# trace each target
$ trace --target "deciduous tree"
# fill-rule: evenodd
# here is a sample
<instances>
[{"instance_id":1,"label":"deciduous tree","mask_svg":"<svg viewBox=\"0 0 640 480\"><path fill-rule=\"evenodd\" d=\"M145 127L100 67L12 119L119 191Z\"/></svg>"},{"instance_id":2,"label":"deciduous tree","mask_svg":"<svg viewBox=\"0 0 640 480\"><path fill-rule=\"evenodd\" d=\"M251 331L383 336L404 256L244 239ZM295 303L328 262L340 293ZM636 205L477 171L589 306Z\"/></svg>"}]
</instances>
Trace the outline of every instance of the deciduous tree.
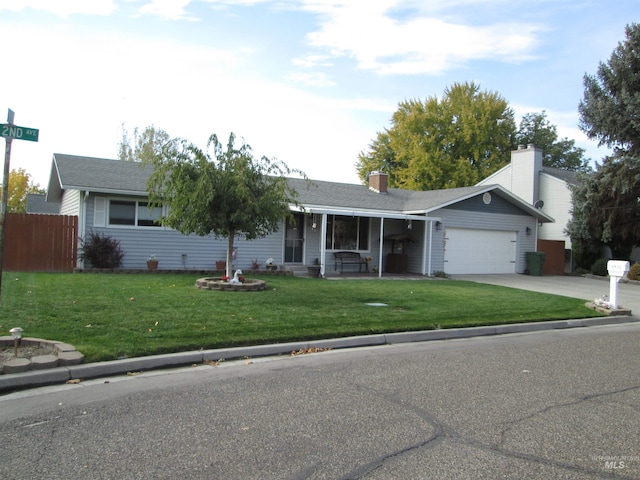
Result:
<instances>
[{"instance_id":1,"label":"deciduous tree","mask_svg":"<svg viewBox=\"0 0 640 480\"><path fill-rule=\"evenodd\" d=\"M152 126L147 126L140 134L137 127L133 133L133 142L130 140L128 132L123 123L122 128L123 130L122 139L118 147L118 157L120 160L140 162L151 161L152 157L161 152L163 146L168 143L171 139L170 135L165 131Z\"/></svg>"},{"instance_id":2,"label":"deciduous tree","mask_svg":"<svg viewBox=\"0 0 640 480\"><path fill-rule=\"evenodd\" d=\"M201 236L211 235L228 238L226 275L231 276L231 268L234 239L237 235L243 235L249 240L263 237L277 230L281 221L291 215L290 206L297 204L297 192L289 187L286 176L294 172L282 162L266 158L254 159L250 146L243 142L239 148L235 146L235 134L231 133L225 149L215 134L209 138L207 149L203 150L183 139L175 139L165 144L160 152L144 161L154 166L148 185L152 205L168 205L167 214L160 219L161 223L185 234L194 233Z\"/></svg>"},{"instance_id":3,"label":"deciduous tree","mask_svg":"<svg viewBox=\"0 0 640 480\"><path fill-rule=\"evenodd\" d=\"M23 168L16 169L11 169L8 181L7 204L7 212L14 213L22 213L26 212L27 200L27 194L35 193L42 194L46 192L41 188L39 184L34 184L29 173ZM0 185L0 193L2 188Z\"/></svg>"},{"instance_id":4,"label":"deciduous tree","mask_svg":"<svg viewBox=\"0 0 640 480\"><path fill-rule=\"evenodd\" d=\"M426 101L410 100L401 102L397 111L393 114L391 127L379 133L366 152L360 153L356 166L360 178L364 180L371 171L379 170L388 173L390 186L419 190L449 188L473 185L506 164L515 141L515 124L513 111L502 97L495 92L483 91L474 83L455 84L445 90L443 98L430 97Z\"/></svg>"},{"instance_id":5,"label":"deciduous tree","mask_svg":"<svg viewBox=\"0 0 640 480\"><path fill-rule=\"evenodd\" d=\"M574 171L585 171L589 170L589 160L584 157L585 150L575 146L575 141L566 137L558 140L557 127L549 122L546 112L544 111L538 113L527 113L521 120L516 137L517 143L525 145L532 144L543 150L543 163L545 166Z\"/></svg>"}]
</instances>

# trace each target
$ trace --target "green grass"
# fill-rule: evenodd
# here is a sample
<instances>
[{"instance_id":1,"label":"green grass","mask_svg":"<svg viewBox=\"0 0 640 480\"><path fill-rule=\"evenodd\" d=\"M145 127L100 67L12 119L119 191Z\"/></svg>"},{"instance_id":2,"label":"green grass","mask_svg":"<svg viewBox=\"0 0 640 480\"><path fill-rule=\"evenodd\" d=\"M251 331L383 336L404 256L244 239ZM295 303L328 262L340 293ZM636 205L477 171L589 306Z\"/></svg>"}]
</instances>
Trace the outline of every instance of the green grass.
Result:
<instances>
[{"instance_id":1,"label":"green grass","mask_svg":"<svg viewBox=\"0 0 640 480\"><path fill-rule=\"evenodd\" d=\"M8 272L3 275L0 308L0 335L7 335L10 328L17 326L24 328L24 336L69 342L86 356L86 362L190 350L390 332L588 317L599 314L585 307L582 300L462 281L370 280L327 281L316 279L267 276L267 290L260 292L228 292L199 290L195 288L196 275L150 274L129 275L107 274L41 274ZM387 307L371 307L364 304L373 302L386 303Z\"/></svg>"}]
</instances>

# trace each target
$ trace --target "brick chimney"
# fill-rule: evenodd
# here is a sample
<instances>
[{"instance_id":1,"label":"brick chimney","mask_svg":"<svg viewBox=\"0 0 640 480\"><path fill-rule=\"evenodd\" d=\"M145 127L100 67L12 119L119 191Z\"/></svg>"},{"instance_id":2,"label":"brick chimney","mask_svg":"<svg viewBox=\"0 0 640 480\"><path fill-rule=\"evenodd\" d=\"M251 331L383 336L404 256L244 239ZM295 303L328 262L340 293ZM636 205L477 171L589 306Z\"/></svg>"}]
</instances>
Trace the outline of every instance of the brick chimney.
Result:
<instances>
[{"instance_id":1,"label":"brick chimney","mask_svg":"<svg viewBox=\"0 0 640 480\"><path fill-rule=\"evenodd\" d=\"M370 173L368 177L369 188L374 191L378 193L387 193L388 187L388 174L376 171Z\"/></svg>"}]
</instances>

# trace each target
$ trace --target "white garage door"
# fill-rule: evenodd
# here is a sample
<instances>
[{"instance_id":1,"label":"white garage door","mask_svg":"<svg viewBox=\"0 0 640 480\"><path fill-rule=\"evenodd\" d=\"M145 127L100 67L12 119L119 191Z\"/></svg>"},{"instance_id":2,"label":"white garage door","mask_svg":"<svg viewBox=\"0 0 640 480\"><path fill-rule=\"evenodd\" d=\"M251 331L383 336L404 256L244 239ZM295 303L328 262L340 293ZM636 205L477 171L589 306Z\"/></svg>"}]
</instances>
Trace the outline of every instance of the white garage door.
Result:
<instances>
[{"instance_id":1,"label":"white garage door","mask_svg":"<svg viewBox=\"0 0 640 480\"><path fill-rule=\"evenodd\" d=\"M516 232L512 231L477 230L450 228L446 228L445 261L444 265L445 273L452 274L492 274L515 273L516 261Z\"/></svg>"}]
</instances>

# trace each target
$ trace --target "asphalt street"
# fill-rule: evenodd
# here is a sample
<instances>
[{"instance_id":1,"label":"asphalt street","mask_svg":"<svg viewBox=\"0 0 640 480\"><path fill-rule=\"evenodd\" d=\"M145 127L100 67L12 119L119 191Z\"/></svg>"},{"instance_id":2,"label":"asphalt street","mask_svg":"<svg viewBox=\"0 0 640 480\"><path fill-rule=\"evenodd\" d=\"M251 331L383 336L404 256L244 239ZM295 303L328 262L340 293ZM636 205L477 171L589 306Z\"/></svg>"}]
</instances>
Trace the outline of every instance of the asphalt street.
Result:
<instances>
[{"instance_id":1,"label":"asphalt street","mask_svg":"<svg viewBox=\"0 0 640 480\"><path fill-rule=\"evenodd\" d=\"M91 380L79 384L43 387L0 396L0 479L154 479L171 478L200 479L561 479L640 478L640 323L635 323L329 351L306 355L263 358Z\"/></svg>"}]
</instances>

